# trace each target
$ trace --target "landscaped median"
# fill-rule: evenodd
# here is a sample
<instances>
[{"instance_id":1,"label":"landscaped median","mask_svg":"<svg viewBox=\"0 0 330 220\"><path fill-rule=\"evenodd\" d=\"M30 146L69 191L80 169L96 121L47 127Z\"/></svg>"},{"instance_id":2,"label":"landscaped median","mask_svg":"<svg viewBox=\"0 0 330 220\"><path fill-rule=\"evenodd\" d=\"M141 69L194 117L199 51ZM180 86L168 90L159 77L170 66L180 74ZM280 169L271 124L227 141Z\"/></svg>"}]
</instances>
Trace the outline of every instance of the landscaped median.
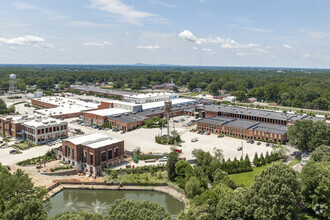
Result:
<instances>
[{"instance_id":1,"label":"landscaped median","mask_svg":"<svg viewBox=\"0 0 330 220\"><path fill-rule=\"evenodd\" d=\"M39 164L49 162L55 160L56 160L56 155L54 151L55 150L49 150L45 155L33 158L18 162L17 165L22 166L26 166Z\"/></svg>"}]
</instances>

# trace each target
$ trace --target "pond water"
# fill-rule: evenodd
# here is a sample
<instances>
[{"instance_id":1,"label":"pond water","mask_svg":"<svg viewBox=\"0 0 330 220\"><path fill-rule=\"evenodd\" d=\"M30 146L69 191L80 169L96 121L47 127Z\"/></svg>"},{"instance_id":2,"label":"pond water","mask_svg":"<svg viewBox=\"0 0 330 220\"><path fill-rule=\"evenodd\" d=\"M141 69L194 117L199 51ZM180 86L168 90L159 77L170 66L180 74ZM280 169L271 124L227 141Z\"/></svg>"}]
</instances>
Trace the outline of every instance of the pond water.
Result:
<instances>
[{"instance_id":1,"label":"pond water","mask_svg":"<svg viewBox=\"0 0 330 220\"><path fill-rule=\"evenodd\" d=\"M84 210L90 212L98 212L103 214L107 214L110 206L114 203L115 200L123 198L136 201L145 200L157 203L165 208L170 214L172 218L176 218L180 211L184 209L184 204L170 196L166 194L160 192L150 191L126 190L99 190L77 189L64 189L50 199L51 205L52 203L52 208L48 214L49 218L56 215L67 211L71 212L75 212L80 210Z\"/></svg>"}]
</instances>

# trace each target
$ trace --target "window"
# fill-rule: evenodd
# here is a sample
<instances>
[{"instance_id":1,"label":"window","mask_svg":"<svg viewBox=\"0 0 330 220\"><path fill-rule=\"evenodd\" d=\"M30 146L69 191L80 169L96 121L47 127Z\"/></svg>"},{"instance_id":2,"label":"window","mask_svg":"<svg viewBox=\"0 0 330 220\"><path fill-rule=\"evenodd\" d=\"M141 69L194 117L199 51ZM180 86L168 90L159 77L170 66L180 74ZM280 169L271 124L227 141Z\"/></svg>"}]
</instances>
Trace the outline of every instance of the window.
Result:
<instances>
[{"instance_id":1,"label":"window","mask_svg":"<svg viewBox=\"0 0 330 220\"><path fill-rule=\"evenodd\" d=\"M72 149L72 159L75 159L74 149Z\"/></svg>"},{"instance_id":2,"label":"window","mask_svg":"<svg viewBox=\"0 0 330 220\"><path fill-rule=\"evenodd\" d=\"M93 154L90 154L90 164L93 164Z\"/></svg>"},{"instance_id":3,"label":"window","mask_svg":"<svg viewBox=\"0 0 330 220\"><path fill-rule=\"evenodd\" d=\"M101 155L101 161L103 161L101 162L106 161L106 152L102 152Z\"/></svg>"},{"instance_id":4,"label":"window","mask_svg":"<svg viewBox=\"0 0 330 220\"><path fill-rule=\"evenodd\" d=\"M113 158L112 151L113 150L109 150L108 153L108 160L112 159Z\"/></svg>"},{"instance_id":5,"label":"window","mask_svg":"<svg viewBox=\"0 0 330 220\"><path fill-rule=\"evenodd\" d=\"M115 158L118 157L119 151L118 147L117 149L116 147L114 150L114 156Z\"/></svg>"},{"instance_id":6,"label":"window","mask_svg":"<svg viewBox=\"0 0 330 220\"><path fill-rule=\"evenodd\" d=\"M67 150L68 152L68 148L69 147L65 146L65 154L63 154L67 157L68 154Z\"/></svg>"}]
</instances>

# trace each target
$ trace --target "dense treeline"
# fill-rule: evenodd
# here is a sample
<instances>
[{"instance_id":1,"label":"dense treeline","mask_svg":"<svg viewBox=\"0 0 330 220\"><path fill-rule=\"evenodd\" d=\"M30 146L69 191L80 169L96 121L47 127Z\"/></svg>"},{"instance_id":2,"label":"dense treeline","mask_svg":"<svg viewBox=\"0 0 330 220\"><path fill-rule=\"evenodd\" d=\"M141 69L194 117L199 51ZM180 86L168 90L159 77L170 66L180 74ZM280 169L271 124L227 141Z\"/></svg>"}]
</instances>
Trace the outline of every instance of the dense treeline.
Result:
<instances>
[{"instance_id":1,"label":"dense treeline","mask_svg":"<svg viewBox=\"0 0 330 220\"><path fill-rule=\"evenodd\" d=\"M306 70L286 69L282 71L277 71L273 69L239 68L215 68L171 67L107 66L0 66L0 75L1 79L0 86L1 90L8 90L8 82L10 74L15 73L18 78L18 87L24 91L25 85L36 85L43 89L54 88L55 84L60 84L60 88L64 88L78 81L83 83L94 82L114 82L114 88L123 88L125 84L132 89L139 89L143 87L147 88L153 85L169 82L172 80L179 86L186 86L192 90L198 88L208 91L213 94L217 94L219 89L223 89L228 91L235 95L240 100L250 97L255 97L259 100L274 102L286 106L299 107L313 109L330 110L330 74L328 70Z\"/></svg>"}]
</instances>

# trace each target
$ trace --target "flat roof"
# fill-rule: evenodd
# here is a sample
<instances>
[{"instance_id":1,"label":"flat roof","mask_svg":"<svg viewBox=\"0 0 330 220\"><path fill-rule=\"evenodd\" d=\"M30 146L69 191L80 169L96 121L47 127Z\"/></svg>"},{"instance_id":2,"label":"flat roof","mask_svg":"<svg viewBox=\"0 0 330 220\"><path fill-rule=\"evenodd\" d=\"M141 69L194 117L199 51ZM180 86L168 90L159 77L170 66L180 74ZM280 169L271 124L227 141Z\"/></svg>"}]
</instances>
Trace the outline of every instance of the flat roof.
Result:
<instances>
[{"instance_id":1,"label":"flat roof","mask_svg":"<svg viewBox=\"0 0 330 220\"><path fill-rule=\"evenodd\" d=\"M45 126L50 126L54 125L67 124L67 122L52 118L35 118L31 120L23 121L21 122L22 124L30 127L36 127L34 128Z\"/></svg>"},{"instance_id":2,"label":"flat roof","mask_svg":"<svg viewBox=\"0 0 330 220\"><path fill-rule=\"evenodd\" d=\"M262 110L243 107L224 105L208 105L204 106L198 107L199 109L203 109L206 111L220 112L237 114L250 116L268 118L272 119L288 121L292 120L296 120L309 119L315 121L319 120L323 120L322 118L318 117L313 117L304 115L302 116L294 114L278 112Z\"/></svg>"},{"instance_id":3,"label":"flat roof","mask_svg":"<svg viewBox=\"0 0 330 220\"><path fill-rule=\"evenodd\" d=\"M105 100L107 101L103 100L105 101L102 100L101 102L110 103L120 104L130 106L141 106L141 104L131 103L133 102L127 102L116 100Z\"/></svg>"},{"instance_id":4,"label":"flat roof","mask_svg":"<svg viewBox=\"0 0 330 220\"><path fill-rule=\"evenodd\" d=\"M77 136L66 139L66 141L68 141L75 145L82 145L95 149L106 146L116 143L122 142L124 140L113 138L103 133L95 133L91 134L84 135L80 136Z\"/></svg>"},{"instance_id":5,"label":"flat roof","mask_svg":"<svg viewBox=\"0 0 330 220\"><path fill-rule=\"evenodd\" d=\"M107 108L109 109L105 109L90 111L89 111L85 113L94 114L100 116L108 116L120 114L124 114L130 112L131 112L131 111L119 108Z\"/></svg>"},{"instance_id":6,"label":"flat roof","mask_svg":"<svg viewBox=\"0 0 330 220\"><path fill-rule=\"evenodd\" d=\"M159 102L154 102L146 103L142 104L142 108L143 110L147 110L151 109L164 107L164 101L157 101ZM183 104L196 103L196 100L192 99L184 98L177 98L175 99L171 99L172 103L172 106L183 105Z\"/></svg>"},{"instance_id":7,"label":"flat roof","mask_svg":"<svg viewBox=\"0 0 330 220\"><path fill-rule=\"evenodd\" d=\"M164 92L160 93L141 93L129 95L125 95L125 97L136 98L148 98L162 96L169 96L173 95L178 96L178 94L174 93L169 93Z\"/></svg>"},{"instance_id":8,"label":"flat roof","mask_svg":"<svg viewBox=\"0 0 330 220\"><path fill-rule=\"evenodd\" d=\"M230 127L238 128L243 129L253 130L267 132L278 134L284 134L288 131L288 127L283 125L279 125L254 121L252 121L241 119L233 118L218 116L214 116L212 117L203 119L199 121L198 122L220 125L224 125Z\"/></svg>"}]
</instances>

